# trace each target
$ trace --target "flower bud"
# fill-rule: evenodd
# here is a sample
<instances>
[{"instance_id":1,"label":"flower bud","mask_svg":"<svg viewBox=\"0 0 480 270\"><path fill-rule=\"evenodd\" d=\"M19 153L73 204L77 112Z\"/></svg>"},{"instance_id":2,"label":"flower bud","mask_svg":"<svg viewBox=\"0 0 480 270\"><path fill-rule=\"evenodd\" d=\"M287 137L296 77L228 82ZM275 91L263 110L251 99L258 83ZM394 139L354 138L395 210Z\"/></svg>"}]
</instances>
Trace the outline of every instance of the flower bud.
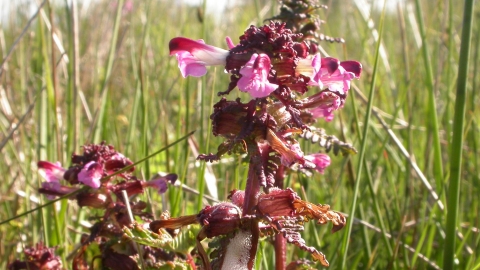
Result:
<instances>
[{"instance_id":1,"label":"flower bud","mask_svg":"<svg viewBox=\"0 0 480 270\"><path fill-rule=\"evenodd\" d=\"M197 215L197 219L204 228L205 235L209 238L230 233L237 229L240 225L241 213L241 209L233 203L225 202L212 206L207 206Z\"/></svg>"},{"instance_id":2,"label":"flower bud","mask_svg":"<svg viewBox=\"0 0 480 270\"><path fill-rule=\"evenodd\" d=\"M296 193L292 189L288 188L284 190L272 188L268 194L261 194L258 199L257 209L261 214L266 215L271 217L280 216L290 216L294 214L295 209L293 205L294 199L300 199Z\"/></svg>"},{"instance_id":3,"label":"flower bud","mask_svg":"<svg viewBox=\"0 0 480 270\"><path fill-rule=\"evenodd\" d=\"M103 193L91 192L82 192L76 195L77 202L80 207L84 207L85 206L95 208L105 208L108 204L110 201L108 197L104 194Z\"/></svg>"}]
</instances>

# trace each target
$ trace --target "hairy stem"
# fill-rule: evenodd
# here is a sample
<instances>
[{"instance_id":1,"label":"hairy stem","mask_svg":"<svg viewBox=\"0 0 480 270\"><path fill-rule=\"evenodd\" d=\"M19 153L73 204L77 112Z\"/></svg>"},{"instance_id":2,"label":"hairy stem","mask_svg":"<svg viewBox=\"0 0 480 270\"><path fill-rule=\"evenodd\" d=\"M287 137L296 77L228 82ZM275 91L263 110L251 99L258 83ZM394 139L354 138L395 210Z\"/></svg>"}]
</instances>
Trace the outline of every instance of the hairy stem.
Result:
<instances>
[{"instance_id":1,"label":"hairy stem","mask_svg":"<svg viewBox=\"0 0 480 270\"><path fill-rule=\"evenodd\" d=\"M277 234L275 237L274 248L275 246L275 269L278 270L282 270L286 269L286 240L283 234ZM275 186L281 189L285 188L284 187L284 178L285 176L284 171L285 167L282 165L280 165L276 173L275 178Z\"/></svg>"}]
</instances>

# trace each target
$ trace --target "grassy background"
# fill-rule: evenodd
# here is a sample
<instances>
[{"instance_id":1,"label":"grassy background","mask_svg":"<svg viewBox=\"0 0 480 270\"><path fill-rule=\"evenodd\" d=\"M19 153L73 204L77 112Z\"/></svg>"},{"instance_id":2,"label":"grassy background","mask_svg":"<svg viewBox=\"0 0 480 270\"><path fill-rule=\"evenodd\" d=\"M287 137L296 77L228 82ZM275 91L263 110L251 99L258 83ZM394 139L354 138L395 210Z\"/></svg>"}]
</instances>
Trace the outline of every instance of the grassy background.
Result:
<instances>
[{"instance_id":1,"label":"grassy background","mask_svg":"<svg viewBox=\"0 0 480 270\"><path fill-rule=\"evenodd\" d=\"M147 178L160 171L178 173L182 183L225 201L229 190L244 187L246 168L239 157L231 157L211 165L195 162L197 154L215 152L220 140L211 136L209 117L217 92L225 90L228 80L221 68L210 68L206 77L182 79L175 59L168 56L168 41L175 36L202 38L209 44L226 48L224 39L227 34L235 41L250 24L262 24L263 20L277 14L279 5L274 1L245 1L216 15L203 14L195 7L163 1L134 1L132 10L123 9L111 1L97 1L88 6L46 3L40 13L27 25L32 15L24 5L11 10L9 17L0 22L0 59L6 59L0 72L0 174L2 178L0 186L0 222L40 205L47 200L36 193L41 181L35 167L38 160L60 161L66 167L72 152L80 152L83 144L105 140L133 160L138 160L196 129L194 136L138 166L138 173ZM345 44L321 43L327 53L339 59L353 59L362 62L364 69L361 79L355 82L343 110L329 123L320 120L317 126L359 148L365 140L364 160L359 164L359 156L332 157L332 164L325 174L309 177L295 173L288 180L291 186L311 202L330 204L334 210L349 213L356 193L355 217L345 254L345 230L330 235L328 226L306 225L305 241L325 253L332 268L365 269L442 268L446 226L446 198L450 168L455 94L462 26L463 6L452 0L418 1L406 1L388 8L385 15L381 45L377 51L381 9L370 8L361 0L352 1L324 1L330 9L317 11L325 22L322 33L347 40ZM473 35L468 77L461 182L456 251L459 269L480 269L479 194L479 98L475 90L479 83L478 74L480 35ZM19 256L22 247L40 241L59 246L58 252L64 259L72 252L93 213L64 201L0 226L0 268L5 269L8 262ZM151 208L157 217L163 209L169 209L173 216L196 213L201 206L198 195L172 188L163 197L150 193L143 198L151 203ZM274 260L270 246L262 241L257 269L272 269ZM368 122L368 134L363 132L367 105L364 99L374 89L372 116ZM310 257L293 247L288 254L288 260ZM303 148L306 153L319 151L320 147L304 141ZM441 200L436 201L424 183L423 176ZM244 97L234 90L228 98ZM478 20L474 25L474 33L479 30ZM373 68L377 54L379 63Z\"/></svg>"}]
</instances>

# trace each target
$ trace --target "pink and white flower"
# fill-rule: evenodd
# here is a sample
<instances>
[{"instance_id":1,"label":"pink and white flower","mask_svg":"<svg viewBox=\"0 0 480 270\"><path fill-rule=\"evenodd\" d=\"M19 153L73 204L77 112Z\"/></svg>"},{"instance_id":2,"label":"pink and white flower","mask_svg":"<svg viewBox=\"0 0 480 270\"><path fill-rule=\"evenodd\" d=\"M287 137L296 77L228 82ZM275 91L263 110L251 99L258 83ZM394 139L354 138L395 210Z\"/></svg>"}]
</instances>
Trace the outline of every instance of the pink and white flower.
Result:
<instances>
[{"instance_id":1,"label":"pink and white flower","mask_svg":"<svg viewBox=\"0 0 480 270\"><path fill-rule=\"evenodd\" d=\"M330 165L331 161L330 157L328 155L321 153L315 153L317 154L312 154L304 156L305 159L315 164L315 170L319 171L318 172L323 174L326 167L327 167Z\"/></svg>"},{"instance_id":2,"label":"pink and white flower","mask_svg":"<svg viewBox=\"0 0 480 270\"><path fill-rule=\"evenodd\" d=\"M64 178L64 174L66 171L66 169L62 167L59 162L53 163L45 161L39 161L37 165L38 165L39 173L46 181L42 183L42 187L40 188L40 192L46 195L47 199L53 200L57 196L63 196L78 189L70 187L64 186L59 182Z\"/></svg>"},{"instance_id":3,"label":"pink and white flower","mask_svg":"<svg viewBox=\"0 0 480 270\"><path fill-rule=\"evenodd\" d=\"M103 175L103 166L97 162L91 161L86 164L85 165L83 169L78 173L78 181L84 184L96 189L100 187L101 183L101 179Z\"/></svg>"},{"instance_id":4,"label":"pink and white flower","mask_svg":"<svg viewBox=\"0 0 480 270\"><path fill-rule=\"evenodd\" d=\"M320 54L316 54L312 59L301 59L297 65L297 72L311 78L310 85L316 85L322 88L327 88L331 91L340 95L345 95L348 91L350 87L350 81L355 78L359 78L361 73L362 67L360 63L356 61L348 61L340 62L338 59L330 57L321 58Z\"/></svg>"},{"instance_id":5,"label":"pink and white flower","mask_svg":"<svg viewBox=\"0 0 480 270\"><path fill-rule=\"evenodd\" d=\"M229 55L229 51L220 48L205 44L204 40L197 40L197 41L182 37L176 37L169 42L170 55L176 55L178 61L178 65L183 77L191 76L198 77L205 75L207 71L206 66L217 65L225 65L227 56Z\"/></svg>"},{"instance_id":6,"label":"pink and white flower","mask_svg":"<svg viewBox=\"0 0 480 270\"><path fill-rule=\"evenodd\" d=\"M49 183L58 183L61 181L60 180L64 179L64 174L67 170L65 168L61 167L61 163L59 162L52 163L47 161L39 161L37 165L39 170L39 174Z\"/></svg>"},{"instance_id":7,"label":"pink and white flower","mask_svg":"<svg viewBox=\"0 0 480 270\"><path fill-rule=\"evenodd\" d=\"M244 92L248 92L252 97L256 98L260 98L268 96L272 92L278 88L277 84L270 83L268 80L268 76L270 72L271 66L271 62L269 57L265 54L258 54L254 53L246 64L239 71L242 76L237 83L239 89Z\"/></svg>"},{"instance_id":8,"label":"pink and white flower","mask_svg":"<svg viewBox=\"0 0 480 270\"><path fill-rule=\"evenodd\" d=\"M331 94L328 92L322 91L319 95L321 102L318 103L318 106L310 110L310 112L314 118L323 118L328 122L332 120L334 116L333 112L337 110L342 106L342 102L340 97L336 95Z\"/></svg>"}]
</instances>

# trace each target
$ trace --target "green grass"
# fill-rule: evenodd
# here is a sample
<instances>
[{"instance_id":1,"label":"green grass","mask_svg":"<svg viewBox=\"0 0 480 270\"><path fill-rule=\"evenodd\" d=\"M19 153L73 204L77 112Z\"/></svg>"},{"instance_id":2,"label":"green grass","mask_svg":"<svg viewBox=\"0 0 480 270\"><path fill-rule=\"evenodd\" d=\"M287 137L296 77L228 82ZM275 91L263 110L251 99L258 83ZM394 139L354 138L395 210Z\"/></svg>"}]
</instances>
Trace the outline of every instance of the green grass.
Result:
<instances>
[{"instance_id":1,"label":"green grass","mask_svg":"<svg viewBox=\"0 0 480 270\"><path fill-rule=\"evenodd\" d=\"M364 66L362 78L354 83L344 108L336 114L332 122L319 121L317 125L361 150L359 155L344 157L332 155L332 164L323 175L306 176L294 173L286 182L311 202L330 204L333 209L356 216L343 230L331 235L328 226L308 224L303 235L308 245L315 246L326 255L333 269L407 269L429 269L457 264L457 269L480 269L480 227L479 212L480 174L479 97L475 90L479 86L480 38L473 34L468 67L460 57L460 45L465 46L463 31L463 4L458 1L417 1L404 2L386 11L381 32L381 9L368 9L358 1L329 1L329 10L318 9L318 13L327 23L321 26L326 35L345 38L346 44L321 43L327 53L335 58L359 60ZM60 161L66 166L72 152L81 152L80 145L105 140L134 161L138 161L195 130L195 134L138 165L138 174L148 178L160 171L177 173L182 183L207 195L216 188L219 200L225 200L229 190L244 187L247 167L237 156L228 157L220 163L208 164L195 162L196 154L215 152L221 139L211 136L209 117L217 92L226 90L228 79L221 68L209 68L208 77L182 79L175 58L168 55L168 40L179 35L202 40L226 49L224 38L228 35L235 41L251 23L258 24L278 13L278 2L257 0L227 10L217 17L206 14L199 18L197 8L173 4L169 1L135 1L133 12L125 12L108 1L98 1L88 7L45 4L43 11L27 25L31 17L23 6L11 11L10 17L0 23L0 131L0 173L3 177L0 187L0 222L40 206L48 201L36 191L41 182L35 165L38 160ZM58 253L64 259L68 257L87 228L83 225L91 213L63 200L0 225L0 268L5 269L8 262L21 257L21 248L40 241L59 246ZM163 209L169 209L173 216L196 213L204 201L193 193L171 188L164 197L151 193L144 197L157 218ZM263 241L259 248L258 269L273 269L273 249ZM464 85L464 117L458 115L456 85ZM290 246L287 261L310 256ZM302 142L305 153L320 151L319 146ZM478 33L479 22L473 18L472 33ZM228 98L246 97L234 90ZM455 185L460 195L457 203L453 198ZM447 214L447 208L459 210L456 215ZM51 19L58 42L51 35ZM480 14L478 4L472 13Z\"/></svg>"}]
</instances>

